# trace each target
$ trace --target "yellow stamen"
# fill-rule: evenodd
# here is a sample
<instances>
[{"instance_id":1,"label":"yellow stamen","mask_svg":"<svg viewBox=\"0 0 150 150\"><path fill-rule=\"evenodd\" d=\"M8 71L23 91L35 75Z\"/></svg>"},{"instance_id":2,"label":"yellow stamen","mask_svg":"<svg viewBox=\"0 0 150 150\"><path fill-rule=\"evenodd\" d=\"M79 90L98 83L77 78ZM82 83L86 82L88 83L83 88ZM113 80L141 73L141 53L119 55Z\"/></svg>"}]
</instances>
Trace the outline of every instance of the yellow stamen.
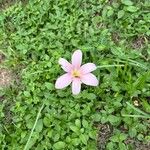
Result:
<instances>
[{"instance_id":1,"label":"yellow stamen","mask_svg":"<svg viewBox=\"0 0 150 150\"><path fill-rule=\"evenodd\" d=\"M72 76L75 77L80 77L80 71L79 71L75 69L75 70L72 71Z\"/></svg>"}]
</instances>

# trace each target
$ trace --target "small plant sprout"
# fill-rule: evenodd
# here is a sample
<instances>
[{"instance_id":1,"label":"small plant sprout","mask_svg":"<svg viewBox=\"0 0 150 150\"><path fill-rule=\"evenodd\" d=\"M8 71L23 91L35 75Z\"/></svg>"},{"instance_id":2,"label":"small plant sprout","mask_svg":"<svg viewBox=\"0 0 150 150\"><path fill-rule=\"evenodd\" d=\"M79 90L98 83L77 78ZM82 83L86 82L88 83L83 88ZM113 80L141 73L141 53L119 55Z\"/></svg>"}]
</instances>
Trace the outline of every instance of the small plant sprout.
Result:
<instances>
[{"instance_id":1,"label":"small plant sprout","mask_svg":"<svg viewBox=\"0 0 150 150\"><path fill-rule=\"evenodd\" d=\"M55 87L57 89L62 89L66 87L72 83L72 93L75 95L79 94L81 89L81 84L83 83L87 85L94 86L98 86L98 81L96 77L96 76L91 73L92 71L96 70L97 67L96 66L94 63L87 63L81 66L82 60L82 54L81 50L77 50L73 53L72 58L72 64L68 62L68 61L63 58L61 58L59 59L59 63L64 71L66 72L65 74L61 76L56 80Z\"/></svg>"}]
</instances>

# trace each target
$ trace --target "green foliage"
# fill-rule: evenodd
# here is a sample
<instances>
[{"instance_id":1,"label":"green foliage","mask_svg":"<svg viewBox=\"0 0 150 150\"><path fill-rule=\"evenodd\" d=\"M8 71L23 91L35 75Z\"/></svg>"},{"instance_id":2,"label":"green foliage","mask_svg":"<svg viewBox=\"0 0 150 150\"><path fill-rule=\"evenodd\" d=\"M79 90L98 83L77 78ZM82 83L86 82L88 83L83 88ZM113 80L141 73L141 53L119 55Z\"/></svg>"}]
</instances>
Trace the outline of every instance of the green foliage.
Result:
<instances>
[{"instance_id":1,"label":"green foliage","mask_svg":"<svg viewBox=\"0 0 150 150\"><path fill-rule=\"evenodd\" d=\"M139 0L133 1L129 0L113 1L104 0L100 1L96 0L31 0L26 4L18 3L0 13L0 51L6 56L6 60L2 67L6 67L12 70L19 79L19 83L15 81L12 86L6 89L3 88L0 92L0 100L2 99L0 107L0 149L17 150L24 149L28 140L28 149L42 150L46 149L59 150L95 150L98 130L94 124L109 124L113 127L111 136L106 145L106 149L111 150L117 149L120 150L135 149L134 146L129 146L124 143L129 138L134 138L144 142L148 142L150 138L149 124L147 118L129 117L122 116L125 114L132 115L139 115L137 111L129 106L126 102L133 104L135 99L138 99L140 110L149 114L150 110L149 98L150 94L150 65L149 22L150 18L149 9L150 6L148 0ZM81 49L84 55L83 62L94 62L99 68L94 72L101 82L98 87L94 87L83 86L82 91L79 95L73 96L69 87L62 90L56 90L54 84L56 80L63 72L58 63L58 58L63 57L69 60L74 49ZM35 125L35 122L39 109L43 104L44 106L39 115ZM115 67L108 66L115 64L119 65ZM126 129L122 131L121 127Z\"/></svg>"}]
</instances>

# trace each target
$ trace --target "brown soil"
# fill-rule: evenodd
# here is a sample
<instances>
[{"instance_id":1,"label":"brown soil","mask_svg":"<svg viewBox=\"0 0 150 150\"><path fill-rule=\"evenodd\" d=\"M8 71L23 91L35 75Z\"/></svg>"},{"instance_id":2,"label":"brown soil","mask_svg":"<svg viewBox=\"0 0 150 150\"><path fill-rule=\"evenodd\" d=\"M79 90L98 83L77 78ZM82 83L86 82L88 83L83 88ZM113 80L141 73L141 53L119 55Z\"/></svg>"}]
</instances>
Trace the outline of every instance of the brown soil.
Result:
<instances>
[{"instance_id":1,"label":"brown soil","mask_svg":"<svg viewBox=\"0 0 150 150\"><path fill-rule=\"evenodd\" d=\"M2 88L10 86L12 82L12 80L14 77L11 71L7 69L3 68L0 68L0 88ZM10 109L11 108L10 105L10 103L7 107L6 105L4 109L5 117L5 123L9 124L10 122L11 124L12 117ZM0 54L0 64L2 64L5 59L5 56L2 54ZM5 96L4 95L0 95L0 102L4 101L5 100Z\"/></svg>"},{"instance_id":2,"label":"brown soil","mask_svg":"<svg viewBox=\"0 0 150 150\"><path fill-rule=\"evenodd\" d=\"M0 96L0 102L4 100L4 96Z\"/></svg>"},{"instance_id":3,"label":"brown soil","mask_svg":"<svg viewBox=\"0 0 150 150\"><path fill-rule=\"evenodd\" d=\"M142 48L145 42L145 41L144 37L138 37L133 41L132 46L134 49L138 49Z\"/></svg>"},{"instance_id":4,"label":"brown soil","mask_svg":"<svg viewBox=\"0 0 150 150\"><path fill-rule=\"evenodd\" d=\"M107 124L101 124L97 125L97 127L99 131L99 133L97 143L97 149L100 150L105 150L106 148L107 143L109 140L109 139L112 135L113 131L113 127L111 125ZM131 138L127 138L124 143L126 144L124 145L132 145L134 149L135 150L150 150L150 142L146 144L143 143L143 142L136 140L138 139ZM122 126L120 129L122 132L126 132L126 128L125 130Z\"/></svg>"},{"instance_id":5,"label":"brown soil","mask_svg":"<svg viewBox=\"0 0 150 150\"><path fill-rule=\"evenodd\" d=\"M0 87L6 87L10 85L12 80L12 73L7 69L2 69L4 68L0 69Z\"/></svg>"},{"instance_id":6,"label":"brown soil","mask_svg":"<svg viewBox=\"0 0 150 150\"><path fill-rule=\"evenodd\" d=\"M106 124L100 124L99 126L98 124L99 134L97 144L98 144L97 147L98 145L98 150L105 150L105 147L112 133L112 127L110 125Z\"/></svg>"},{"instance_id":7,"label":"brown soil","mask_svg":"<svg viewBox=\"0 0 150 150\"><path fill-rule=\"evenodd\" d=\"M13 76L10 70L9 69L1 68L0 69L0 88L4 87L8 87L10 85L13 78ZM0 54L0 64L2 64L5 59L5 56L2 54ZM1 96L0 98L1 100Z\"/></svg>"},{"instance_id":8,"label":"brown soil","mask_svg":"<svg viewBox=\"0 0 150 150\"><path fill-rule=\"evenodd\" d=\"M5 124L10 124L12 121L12 114L10 110L12 106L10 105L7 106L6 105L4 110L5 118L4 120Z\"/></svg>"},{"instance_id":9,"label":"brown soil","mask_svg":"<svg viewBox=\"0 0 150 150\"><path fill-rule=\"evenodd\" d=\"M119 34L117 33L112 33L112 37L111 35L113 41L117 44L119 43L120 39Z\"/></svg>"},{"instance_id":10,"label":"brown soil","mask_svg":"<svg viewBox=\"0 0 150 150\"><path fill-rule=\"evenodd\" d=\"M0 63L2 63L4 61L5 57L3 54L0 54Z\"/></svg>"},{"instance_id":11,"label":"brown soil","mask_svg":"<svg viewBox=\"0 0 150 150\"><path fill-rule=\"evenodd\" d=\"M128 138L125 142L126 145L129 145L130 144L134 146L135 150L150 150L150 141L148 144L144 144L144 143L134 139L130 138Z\"/></svg>"},{"instance_id":12,"label":"brown soil","mask_svg":"<svg viewBox=\"0 0 150 150\"><path fill-rule=\"evenodd\" d=\"M0 10L5 9L11 6L16 3L20 2L20 1L24 3L28 2L26 1L28 0L0 0Z\"/></svg>"},{"instance_id":13,"label":"brown soil","mask_svg":"<svg viewBox=\"0 0 150 150\"><path fill-rule=\"evenodd\" d=\"M0 3L0 9L4 9L10 6L16 2L16 0L1 0Z\"/></svg>"}]
</instances>

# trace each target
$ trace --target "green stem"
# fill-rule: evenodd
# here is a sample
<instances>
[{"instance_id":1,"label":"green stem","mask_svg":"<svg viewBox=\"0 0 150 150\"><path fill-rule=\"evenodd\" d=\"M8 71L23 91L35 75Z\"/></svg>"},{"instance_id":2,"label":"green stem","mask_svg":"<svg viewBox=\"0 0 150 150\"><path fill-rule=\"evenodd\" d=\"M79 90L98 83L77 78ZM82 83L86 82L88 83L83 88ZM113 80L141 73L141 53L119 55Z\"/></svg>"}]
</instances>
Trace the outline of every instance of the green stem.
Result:
<instances>
[{"instance_id":1,"label":"green stem","mask_svg":"<svg viewBox=\"0 0 150 150\"><path fill-rule=\"evenodd\" d=\"M97 68L103 68L116 67L121 67L125 65L103 65L101 66L97 66Z\"/></svg>"},{"instance_id":2,"label":"green stem","mask_svg":"<svg viewBox=\"0 0 150 150\"><path fill-rule=\"evenodd\" d=\"M140 118L150 118L150 116L137 115L128 115L124 114L121 116L127 117Z\"/></svg>"},{"instance_id":3,"label":"green stem","mask_svg":"<svg viewBox=\"0 0 150 150\"><path fill-rule=\"evenodd\" d=\"M34 124L32 130L31 129L30 135L24 148L24 150L28 150L28 146L30 141L33 134L33 132L36 126L38 120L40 116L40 114L44 106L44 103L40 108L38 113Z\"/></svg>"}]
</instances>

